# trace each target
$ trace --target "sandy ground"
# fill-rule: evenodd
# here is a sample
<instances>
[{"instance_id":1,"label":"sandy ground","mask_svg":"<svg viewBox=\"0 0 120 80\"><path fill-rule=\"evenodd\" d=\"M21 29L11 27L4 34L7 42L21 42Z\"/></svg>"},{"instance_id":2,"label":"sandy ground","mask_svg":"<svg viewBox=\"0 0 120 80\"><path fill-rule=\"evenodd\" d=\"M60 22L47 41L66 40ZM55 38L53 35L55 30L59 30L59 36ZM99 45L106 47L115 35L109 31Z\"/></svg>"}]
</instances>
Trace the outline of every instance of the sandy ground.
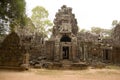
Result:
<instances>
[{"instance_id":1,"label":"sandy ground","mask_svg":"<svg viewBox=\"0 0 120 80\"><path fill-rule=\"evenodd\" d=\"M0 80L120 80L120 68L119 70L113 69L95 69L79 70L53 70L37 69L31 69L28 71L20 71L4 70L0 70Z\"/></svg>"}]
</instances>

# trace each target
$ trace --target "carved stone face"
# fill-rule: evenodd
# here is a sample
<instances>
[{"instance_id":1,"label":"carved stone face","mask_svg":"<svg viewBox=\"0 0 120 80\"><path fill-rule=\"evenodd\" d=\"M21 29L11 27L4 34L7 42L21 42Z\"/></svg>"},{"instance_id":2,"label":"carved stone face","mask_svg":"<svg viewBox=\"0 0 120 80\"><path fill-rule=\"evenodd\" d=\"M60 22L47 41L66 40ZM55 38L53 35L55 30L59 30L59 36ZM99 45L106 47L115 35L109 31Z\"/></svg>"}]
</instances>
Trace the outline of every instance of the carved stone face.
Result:
<instances>
[{"instance_id":1,"label":"carved stone face","mask_svg":"<svg viewBox=\"0 0 120 80\"><path fill-rule=\"evenodd\" d=\"M60 8L56 14L56 19L55 17L54 22L55 26L53 26L57 28L56 29L53 34L59 35L58 34L59 32L63 32L61 33L65 32L66 34L66 31L74 34L75 36L77 34L78 30L77 22L73 13L72 12L72 8L68 7L65 5L64 4L61 8L61 10Z\"/></svg>"},{"instance_id":2,"label":"carved stone face","mask_svg":"<svg viewBox=\"0 0 120 80\"><path fill-rule=\"evenodd\" d=\"M62 31L67 31L68 29L67 23L62 23L61 30Z\"/></svg>"},{"instance_id":3,"label":"carved stone face","mask_svg":"<svg viewBox=\"0 0 120 80\"><path fill-rule=\"evenodd\" d=\"M71 25L68 23L62 23L62 27L61 25L62 29L60 30L65 31L69 31L70 33L71 29Z\"/></svg>"}]
</instances>

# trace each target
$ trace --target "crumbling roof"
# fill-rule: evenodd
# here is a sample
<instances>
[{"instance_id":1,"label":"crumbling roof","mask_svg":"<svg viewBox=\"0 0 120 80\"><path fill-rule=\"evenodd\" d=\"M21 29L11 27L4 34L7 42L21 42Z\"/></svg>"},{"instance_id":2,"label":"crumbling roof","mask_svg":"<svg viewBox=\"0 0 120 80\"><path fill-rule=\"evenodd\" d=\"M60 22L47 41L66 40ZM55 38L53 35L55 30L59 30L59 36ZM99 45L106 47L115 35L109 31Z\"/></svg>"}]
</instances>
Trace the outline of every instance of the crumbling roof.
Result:
<instances>
[{"instance_id":1,"label":"crumbling roof","mask_svg":"<svg viewBox=\"0 0 120 80\"><path fill-rule=\"evenodd\" d=\"M120 24L116 25L116 26L113 30L113 35L112 33L114 44L114 46L119 47L120 47Z\"/></svg>"},{"instance_id":2,"label":"crumbling roof","mask_svg":"<svg viewBox=\"0 0 120 80\"><path fill-rule=\"evenodd\" d=\"M97 42L99 37L99 35L88 32L80 32L82 33L78 33L77 36L78 40L85 42Z\"/></svg>"}]
</instances>

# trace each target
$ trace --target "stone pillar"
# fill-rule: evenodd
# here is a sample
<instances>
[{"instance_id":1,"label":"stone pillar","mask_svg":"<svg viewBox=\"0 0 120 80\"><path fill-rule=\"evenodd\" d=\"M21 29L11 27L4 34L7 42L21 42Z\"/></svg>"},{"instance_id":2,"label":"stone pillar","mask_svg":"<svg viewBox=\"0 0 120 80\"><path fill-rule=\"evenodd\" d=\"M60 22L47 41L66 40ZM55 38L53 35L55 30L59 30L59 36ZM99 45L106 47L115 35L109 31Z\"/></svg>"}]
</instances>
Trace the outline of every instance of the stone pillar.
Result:
<instances>
[{"instance_id":1,"label":"stone pillar","mask_svg":"<svg viewBox=\"0 0 120 80\"><path fill-rule=\"evenodd\" d=\"M84 61L86 61L87 53L87 46L88 45L84 44Z\"/></svg>"},{"instance_id":2,"label":"stone pillar","mask_svg":"<svg viewBox=\"0 0 120 80\"><path fill-rule=\"evenodd\" d=\"M60 38L56 37L55 48L54 61L59 61L60 59L60 44L59 39Z\"/></svg>"},{"instance_id":3,"label":"stone pillar","mask_svg":"<svg viewBox=\"0 0 120 80\"><path fill-rule=\"evenodd\" d=\"M76 52L75 51L75 47L73 43L72 45L72 56L73 62L75 60Z\"/></svg>"},{"instance_id":4,"label":"stone pillar","mask_svg":"<svg viewBox=\"0 0 120 80\"><path fill-rule=\"evenodd\" d=\"M72 60L72 48L70 44L69 49L69 60Z\"/></svg>"},{"instance_id":5,"label":"stone pillar","mask_svg":"<svg viewBox=\"0 0 120 80\"><path fill-rule=\"evenodd\" d=\"M72 51L73 61L76 61L77 59L77 38L75 37L73 37L72 44Z\"/></svg>"},{"instance_id":6,"label":"stone pillar","mask_svg":"<svg viewBox=\"0 0 120 80\"><path fill-rule=\"evenodd\" d=\"M54 57L54 61L59 61L60 57L59 50L60 52L59 48L60 50L60 46L57 44L55 44L55 52Z\"/></svg>"},{"instance_id":7,"label":"stone pillar","mask_svg":"<svg viewBox=\"0 0 120 80\"><path fill-rule=\"evenodd\" d=\"M63 50L62 49L63 47L61 42L59 48L60 60L62 60L63 56L62 57Z\"/></svg>"},{"instance_id":8,"label":"stone pillar","mask_svg":"<svg viewBox=\"0 0 120 80\"><path fill-rule=\"evenodd\" d=\"M22 69L28 70L29 68L29 53L25 53L24 55L23 53L23 64L21 65Z\"/></svg>"},{"instance_id":9,"label":"stone pillar","mask_svg":"<svg viewBox=\"0 0 120 80\"><path fill-rule=\"evenodd\" d=\"M29 64L29 53L25 53L24 56L24 62L22 63L26 64Z\"/></svg>"}]
</instances>

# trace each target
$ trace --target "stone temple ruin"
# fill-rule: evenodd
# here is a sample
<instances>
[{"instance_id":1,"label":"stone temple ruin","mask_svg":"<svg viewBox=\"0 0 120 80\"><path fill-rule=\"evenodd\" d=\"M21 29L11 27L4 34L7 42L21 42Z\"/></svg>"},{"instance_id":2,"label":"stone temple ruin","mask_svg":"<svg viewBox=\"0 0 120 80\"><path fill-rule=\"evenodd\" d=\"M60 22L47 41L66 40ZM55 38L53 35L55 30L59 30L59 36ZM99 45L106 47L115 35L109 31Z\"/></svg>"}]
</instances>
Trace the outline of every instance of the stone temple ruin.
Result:
<instances>
[{"instance_id":1,"label":"stone temple ruin","mask_svg":"<svg viewBox=\"0 0 120 80\"><path fill-rule=\"evenodd\" d=\"M68 7L65 5L63 5L58 11L55 16L53 29L51 37L48 41L43 41L40 35L39 34L29 35L25 35L25 33L22 34L18 32L13 32L8 35L0 44L0 68L7 67L12 67L27 68L31 65L33 67L44 67L48 68L49 66L53 67L54 66L64 67L67 66L71 66L75 67L75 66L79 67L83 66L96 64L100 65L103 63L107 63L120 64L120 48L119 44L120 40L118 35L120 32L120 25L118 25L114 28L113 35L110 39L101 39L99 35L87 32L78 32L77 20L72 12L72 8Z\"/></svg>"},{"instance_id":2,"label":"stone temple ruin","mask_svg":"<svg viewBox=\"0 0 120 80\"><path fill-rule=\"evenodd\" d=\"M24 68L27 69L28 68L29 58L29 53L28 55L27 50L25 46L24 44L23 46L22 38L20 38L20 35L16 34L18 33L13 32L7 36L1 44L0 47L0 68L4 68L2 67L6 68L10 68L8 67L15 68L19 68L20 67L24 69Z\"/></svg>"},{"instance_id":3,"label":"stone temple ruin","mask_svg":"<svg viewBox=\"0 0 120 80\"><path fill-rule=\"evenodd\" d=\"M46 47L48 56L48 60L49 59L56 61L59 61L64 59L73 60L77 59L77 36L76 36L78 31L77 20L76 21L75 16L76 15L72 14L72 9L68 7L68 9L66 6L62 6L62 7L58 12L57 14L56 12L56 18L54 19L53 34L50 40L46 42L47 47L46 45Z\"/></svg>"}]
</instances>

